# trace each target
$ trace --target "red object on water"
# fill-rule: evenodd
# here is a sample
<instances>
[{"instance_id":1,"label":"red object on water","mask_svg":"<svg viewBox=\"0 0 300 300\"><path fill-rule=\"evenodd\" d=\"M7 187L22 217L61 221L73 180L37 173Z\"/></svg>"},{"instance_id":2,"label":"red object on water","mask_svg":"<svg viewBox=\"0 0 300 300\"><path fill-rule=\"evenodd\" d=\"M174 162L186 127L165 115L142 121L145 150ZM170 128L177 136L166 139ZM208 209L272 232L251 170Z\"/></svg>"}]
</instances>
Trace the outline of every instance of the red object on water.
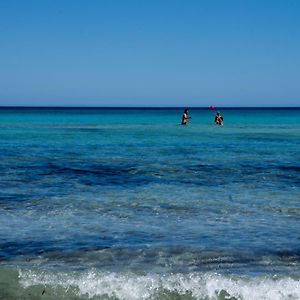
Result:
<instances>
[{"instance_id":1,"label":"red object on water","mask_svg":"<svg viewBox=\"0 0 300 300\"><path fill-rule=\"evenodd\" d=\"M214 110L215 108L215 106L211 105L210 108L210 110Z\"/></svg>"}]
</instances>

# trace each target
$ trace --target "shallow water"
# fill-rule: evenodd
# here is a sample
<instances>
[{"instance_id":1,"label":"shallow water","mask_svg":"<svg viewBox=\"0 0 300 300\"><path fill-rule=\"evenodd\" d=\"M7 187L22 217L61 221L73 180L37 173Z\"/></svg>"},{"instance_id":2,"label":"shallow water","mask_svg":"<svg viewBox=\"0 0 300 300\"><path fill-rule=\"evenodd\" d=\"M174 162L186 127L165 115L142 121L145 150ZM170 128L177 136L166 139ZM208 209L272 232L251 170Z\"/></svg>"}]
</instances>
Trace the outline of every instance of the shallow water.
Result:
<instances>
[{"instance_id":1,"label":"shallow water","mask_svg":"<svg viewBox=\"0 0 300 300\"><path fill-rule=\"evenodd\" d=\"M101 299L231 299L300 299L299 277L300 249L300 109L223 109L225 127L212 125L214 112L204 109L190 109L192 120L187 126L180 126L182 109L21 109L0 109L0 299L84 299L88 298Z\"/></svg>"}]
</instances>

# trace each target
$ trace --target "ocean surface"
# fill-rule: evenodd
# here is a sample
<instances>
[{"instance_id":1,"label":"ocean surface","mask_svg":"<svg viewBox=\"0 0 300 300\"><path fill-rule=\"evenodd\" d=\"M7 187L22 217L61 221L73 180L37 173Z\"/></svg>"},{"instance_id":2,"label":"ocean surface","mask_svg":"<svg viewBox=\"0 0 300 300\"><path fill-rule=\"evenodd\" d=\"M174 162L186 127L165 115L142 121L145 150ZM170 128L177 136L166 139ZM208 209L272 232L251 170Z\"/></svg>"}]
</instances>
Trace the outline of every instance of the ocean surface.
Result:
<instances>
[{"instance_id":1,"label":"ocean surface","mask_svg":"<svg viewBox=\"0 0 300 300\"><path fill-rule=\"evenodd\" d=\"M225 121L223 127L212 124L215 112L208 109L190 108L191 120L187 126L180 126L183 109L175 108L147 109L89 108L0 108L0 299L74 299L185 300L200 299L300 299L300 108L241 109L220 109Z\"/></svg>"}]
</instances>

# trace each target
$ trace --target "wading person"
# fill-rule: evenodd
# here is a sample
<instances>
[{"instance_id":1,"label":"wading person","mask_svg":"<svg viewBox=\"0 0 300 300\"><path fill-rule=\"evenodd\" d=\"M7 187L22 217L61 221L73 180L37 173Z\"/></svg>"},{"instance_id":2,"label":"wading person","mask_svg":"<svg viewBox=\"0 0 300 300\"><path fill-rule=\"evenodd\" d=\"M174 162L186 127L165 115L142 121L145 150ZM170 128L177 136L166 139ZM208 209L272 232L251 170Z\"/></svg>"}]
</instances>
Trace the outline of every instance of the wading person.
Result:
<instances>
[{"instance_id":1,"label":"wading person","mask_svg":"<svg viewBox=\"0 0 300 300\"><path fill-rule=\"evenodd\" d=\"M184 111L183 115L182 116L182 120L181 125L186 125L188 121L188 119L190 119L192 118L188 116L188 110L187 107Z\"/></svg>"}]
</instances>

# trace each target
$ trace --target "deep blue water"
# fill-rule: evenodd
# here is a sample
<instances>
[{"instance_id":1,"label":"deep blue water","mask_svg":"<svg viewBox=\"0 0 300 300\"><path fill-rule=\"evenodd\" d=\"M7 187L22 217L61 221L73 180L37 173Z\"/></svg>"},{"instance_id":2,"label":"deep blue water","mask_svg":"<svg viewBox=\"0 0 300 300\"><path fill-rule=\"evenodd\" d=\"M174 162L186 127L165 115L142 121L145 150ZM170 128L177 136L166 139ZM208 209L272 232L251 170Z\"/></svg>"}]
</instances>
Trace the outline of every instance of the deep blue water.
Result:
<instances>
[{"instance_id":1,"label":"deep blue water","mask_svg":"<svg viewBox=\"0 0 300 300\"><path fill-rule=\"evenodd\" d=\"M76 108L1 108L0 113L0 286L0 299L31 299L30 293L36 297L44 288L50 300L62 297L73 299L97 298L140 299L224 299L229 295L238 299L300 299L300 108L246 109L221 109L226 124L222 127L213 124L214 112L207 109L190 109L191 120L187 126L180 126L182 110L173 108L158 109Z\"/></svg>"}]
</instances>

